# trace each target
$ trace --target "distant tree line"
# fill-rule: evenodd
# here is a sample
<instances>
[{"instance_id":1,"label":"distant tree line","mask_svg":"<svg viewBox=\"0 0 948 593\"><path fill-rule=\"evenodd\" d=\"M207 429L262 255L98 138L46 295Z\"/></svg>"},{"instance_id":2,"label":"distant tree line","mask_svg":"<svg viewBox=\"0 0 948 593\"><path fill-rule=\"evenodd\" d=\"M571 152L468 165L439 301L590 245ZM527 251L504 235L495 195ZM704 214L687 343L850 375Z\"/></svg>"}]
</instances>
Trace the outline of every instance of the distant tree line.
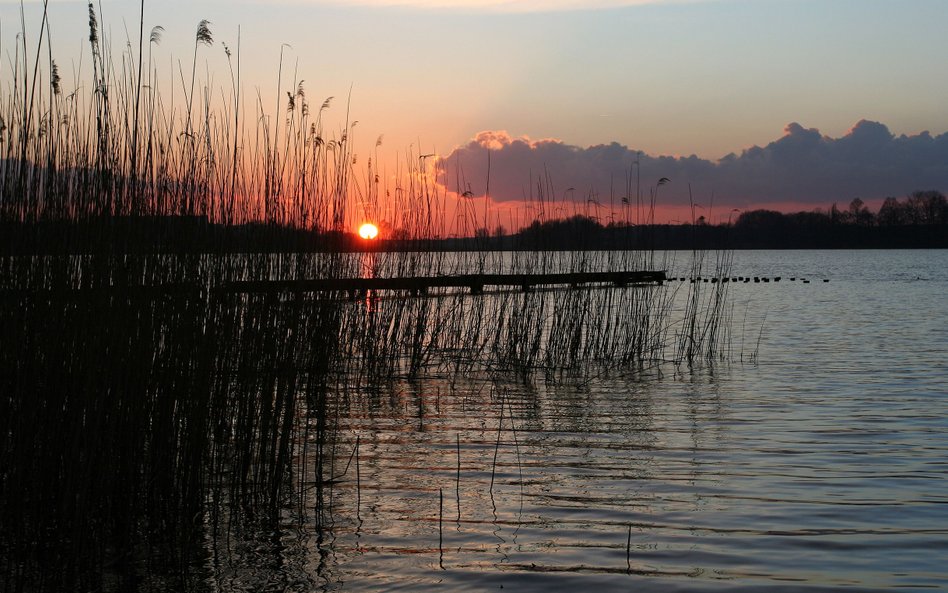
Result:
<instances>
[{"instance_id":1,"label":"distant tree line","mask_svg":"<svg viewBox=\"0 0 948 593\"><path fill-rule=\"evenodd\" d=\"M945 226L948 222L948 200L940 191L916 191L903 201L893 197L886 198L877 213L873 213L860 198L853 199L846 210L840 210L835 203L828 212L820 210L787 214L766 210L755 210L741 213L735 224L735 227L767 225L779 220L789 220L792 224L805 225L853 225L866 227L921 226Z\"/></svg>"},{"instance_id":2,"label":"distant tree line","mask_svg":"<svg viewBox=\"0 0 948 593\"><path fill-rule=\"evenodd\" d=\"M644 225L640 226L611 223L603 226L594 218L582 216L532 223L510 237L488 237L486 233L479 235L485 242L513 249L737 249L948 248L948 201L940 191L918 191L901 200L887 197L877 212L872 212L860 198L854 199L845 210L835 204L828 210L817 210L787 214L773 210L750 210L740 213L734 221L716 225L709 224L703 215L692 223Z\"/></svg>"},{"instance_id":3,"label":"distant tree line","mask_svg":"<svg viewBox=\"0 0 948 593\"><path fill-rule=\"evenodd\" d=\"M352 233L338 231L322 232L265 223L226 225L212 223L204 216L143 216L94 218L81 221L51 221L27 223L0 221L0 253L87 253L105 250L113 253L188 252L423 250L578 250L601 249L717 249L948 248L948 199L939 191L918 191L901 200L887 197L877 212L872 212L861 199L854 199L847 208L786 213L763 209L745 211L726 224L711 225L701 216L692 223L640 225L611 222L605 225L595 218L582 215L542 221L537 220L511 234L503 228L477 230L472 238L419 238L395 231L387 238L367 244Z\"/></svg>"},{"instance_id":4,"label":"distant tree line","mask_svg":"<svg viewBox=\"0 0 948 593\"><path fill-rule=\"evenodd\" d=\"M690 224L636 226L611 223L605 226L592 218L581 215L543 222L535 221L522 229L506 242L509 248L556 249L598 249L621 248L685 249L735 248L740 249L827 248L948 248L948 200L942 192L932 190L915 192L902 200L892 197L885 199L878 212L872 212L860 198L853 199L845 210L835 204L828 210L788 213L762 209L741 212L733 222L716 225L708 224L703 215Z\"/></svg>"},{"instance_id":5,"label":"distant tree line","mask_svg":"<svg viewBox=\"0 0 948 593\"><path fill-rule=\"evenodd\" d=\"M742 212L734 223L730 238L733 248L948 248L948 201L942 192L932 190L915 192L901 201L893 197L886 198L877 212L872 212L860 198L853 199L846 209L839 209L835 203L828 211L818 210L788 214L767 210L757 210Z\"/></svg>"}]
</instances>

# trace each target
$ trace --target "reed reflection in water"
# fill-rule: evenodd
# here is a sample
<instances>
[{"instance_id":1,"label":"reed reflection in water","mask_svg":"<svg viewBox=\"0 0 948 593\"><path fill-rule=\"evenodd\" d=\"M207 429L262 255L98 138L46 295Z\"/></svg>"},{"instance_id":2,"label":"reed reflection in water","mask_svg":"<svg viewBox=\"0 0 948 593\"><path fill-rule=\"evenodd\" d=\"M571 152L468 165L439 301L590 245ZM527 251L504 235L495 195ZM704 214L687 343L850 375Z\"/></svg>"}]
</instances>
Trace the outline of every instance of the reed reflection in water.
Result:
<instances>
[{"instance_id":1,"label":"reed reflection in water","mask_svg":"<svg viewBox=\"0 0 948 593\"><path fill-rule=\"evenodd\" d=\"M0 318L4 345L0 361L3 384L0 499L3 511L2 561L7 568L5 589L125 588L156 580L175 590L202 581L191 565L207 537L216 542L239 523L251 531L270 530L290 513L299 524L313 524L319 541L334 513L340 419L329 411L367 387L383 394L396 378L453 382L478 373L488 377L588 376L591 369L626 368L631 371L658 364L665 354L669 295L662 286L592 292L570 291L506 292L480 297L456 293L352 301L344 294L236 294L219 289L228 278L344 277L358 260L332 255L307 257L123 256L4 257L4 305ZM429 274L440 255L410 254L393 260Z\"/></svg>"},{"instance_id":2,"label":"reed reflection in water","mask_svg":"<svg viewBox=\"0 0 948 593\"><path fill-rule=\"evenodd\" d=\"M835 420L799 419L800 411L777 397L762 397L753 390L759 378L757 369L740 369L740 378L728 370L698 373L689 377L653 376L649 380L601 379L593 385L526 388L521 385L470 385L454 393L429 385L425 393L406 385L397 400L380 401L369 396L349 407L347 431L361 439L361 521L335 523L336 546L347 587L357 590L387 590L394 581L406 587L442 584L446 589L476 590L503 585L525 590L597 586L609 589L683 590L750 589L784 590L899 589L916 584L945 583L934 550L946 549L948 533L939 523L944 494L934 494L945 448L944 438L918 435L893 441L865 432L867 419L841 430ZM443 548L438 549L439 490L445 493ZM823 411L851 404L823 397ZM932 451L916 451L917 438L925 438ZM354 516L355 508L339 509L340 514ZM902 470L883 472L890 462ZM459 471L456 438L461 442Z\"/></svg>"}]
</instances>

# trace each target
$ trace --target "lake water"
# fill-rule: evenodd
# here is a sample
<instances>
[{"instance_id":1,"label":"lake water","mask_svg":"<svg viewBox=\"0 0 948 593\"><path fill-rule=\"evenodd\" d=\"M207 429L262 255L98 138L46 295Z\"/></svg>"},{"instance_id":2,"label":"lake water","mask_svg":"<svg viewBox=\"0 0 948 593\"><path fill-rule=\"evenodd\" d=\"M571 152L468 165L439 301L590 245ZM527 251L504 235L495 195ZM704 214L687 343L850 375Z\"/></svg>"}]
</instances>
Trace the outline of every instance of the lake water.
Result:
<instances>
[{"instance_id":1,"label":"lake water","mask_svg":"<svg viewBox=\"0 0 948 593\"><path fill-rule=\"evenodd\" d=\"M782 277L780 282L729 284L729 360L695 367L660 365L633 374L601 373L575 380L525 382L502 374L435 375L354 390L332 403L333 463L321 529L316 529L313 515L286 508L277 529L228 528L225 536L209 533L192 566L197 590L482 591L742 591L883 591L948 587L948 283L948 251L785 251L735 253L730 276Z\"/></svg>"}]
</instances>

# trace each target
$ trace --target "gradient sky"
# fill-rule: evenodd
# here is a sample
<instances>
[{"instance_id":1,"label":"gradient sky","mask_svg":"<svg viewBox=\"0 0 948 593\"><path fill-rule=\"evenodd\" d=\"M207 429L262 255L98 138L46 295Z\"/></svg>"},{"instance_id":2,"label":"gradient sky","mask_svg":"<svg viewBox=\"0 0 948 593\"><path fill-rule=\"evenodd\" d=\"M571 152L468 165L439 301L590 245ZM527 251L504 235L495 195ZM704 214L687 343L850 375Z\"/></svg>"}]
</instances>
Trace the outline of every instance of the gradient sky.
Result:
<instances>
[{"instance_id":1,"label":"gradient sky","mask_svg":"<svg viewBox=\"0 0 948 593\"><path fill-rule=\"evenodd\" d=\"M162 24L166 34L155 55L167 64L190 63L195 28L201 19L210 19L216 43L204 58L221 85L227 76L221 41L234 48L240 26L245 90L274 96L281 49L284 53L284 78L304 78L309 98L335 96L334 113L342 122L346 95L351 87L351 116L359 121L358 136L366 153L383 134L382 152L390 161L409 149L448 155L485 131L505 131L511 138L552 139L578 149L614 143L648 155L695 156L711 161L780 139L791 122L834 139L843 138L861 119L884 124L894 136L948 132L948 45L945 41L948 7L946 0L591 0L529 0L522 2L495 0L365 0L358 2L311 0L152 0L146 3L146 30ZM50 0L54 58L68 74L80 51L88 51L86 2ZM102 0L103 21L116 47L137 36L138 2ZM8 84L10 42L20 29L19 5L4 1L0 5L0 41L4 50L3 81ZM37 31L42 3L26 3L27 30ZM828 206L823 195L814 204Z\"/></svg>"}]
</instances>

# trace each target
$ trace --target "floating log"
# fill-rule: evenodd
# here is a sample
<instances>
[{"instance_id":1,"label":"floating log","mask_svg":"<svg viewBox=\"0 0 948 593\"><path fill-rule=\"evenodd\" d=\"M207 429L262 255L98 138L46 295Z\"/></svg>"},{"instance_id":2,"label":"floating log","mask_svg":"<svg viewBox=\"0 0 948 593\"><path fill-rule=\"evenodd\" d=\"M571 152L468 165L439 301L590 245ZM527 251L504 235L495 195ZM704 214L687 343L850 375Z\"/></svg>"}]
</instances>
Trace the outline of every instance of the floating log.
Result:
<instances>
[{"instance_id":1,"label":"floating log","mask_svg":"<svg viewBox=\"0 0 948 593\"><path fill-rule=\"evenodd\" d=\"M337 291L355 293L362 293L370 291L407 291L414 294L423 293L432 288L467 288L474 294L482 293L486 286L513 288L528 291L539 286L565 286L576 287L587 284L610 284L618 287L637 284L662 284L666 279L665 271L627 271L623 272L604 272L536 274L476 274L445 276L375 278L337 278L273 281L234 281L222 283L216 290L227 293L271 293L328 292Z\"/></svg>"}]
</instances>

